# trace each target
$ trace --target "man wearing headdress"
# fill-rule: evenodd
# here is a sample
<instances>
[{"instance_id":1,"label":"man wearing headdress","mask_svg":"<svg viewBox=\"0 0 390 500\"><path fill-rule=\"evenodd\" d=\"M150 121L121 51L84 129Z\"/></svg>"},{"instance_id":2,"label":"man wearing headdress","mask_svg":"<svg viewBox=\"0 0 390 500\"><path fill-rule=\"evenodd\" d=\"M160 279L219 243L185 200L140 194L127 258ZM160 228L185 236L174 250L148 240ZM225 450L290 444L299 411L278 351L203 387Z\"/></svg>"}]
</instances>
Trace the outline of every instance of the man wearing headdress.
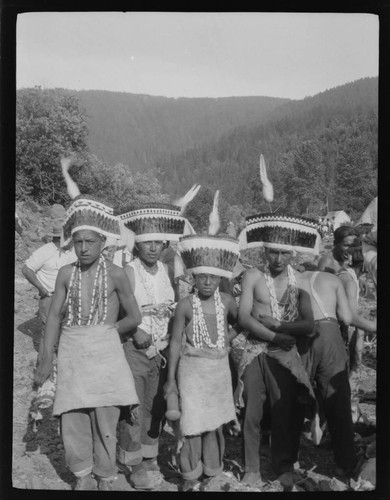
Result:
<instances>
[{"instance_id":1,"label":"man wearing headdress","mask_svg":"<svg viewBox=\"0 0 390 500\"><path fill-rule=\"evenodd\" d=\"M297 217L260 214L246 218L245 240L246 248L264 247L266 265L262 271L256 268L249 269L244 275L238 313L239 323L246 331L243 352L239 366L238 403L244 406L243 437L244 451L244 475L241 481L250 485L260 480L260 424L263 414L263 407L267 394L270 398L271 412L271 458L274 471L279 476L283 476L283 482L291 482L294 465L298 458L299 440L306 408L313 414L315 398L309 379L295 346L297 336L311 334L314 324L309 295L299 286L298 274L290 264L294 251L314 252L320 242L316 222Z\"/></svg>"},{"instance_id":2,"label":"man wearing headdress","mask_svg":"<svg viewBox=\"0 0 390 500\"><path fill-rule=\"evenodd\" d=\"M102 251L107 237L119 238L119 221L110 207L87 197L77 196L67 211L63 229L65 243L72 240L78 261L60 268L47 320L41 361L35 373L35 382L40 386L52 372L53 350L59 332L62 308L65 307L65 325L62 330L59 346L57 365L57 386L53 410L53 415L61 417L61 430L67 465L77 479L76 490L87 490L95 488L92 475L98 479L98 490L110 490L116 477L116 430L121 406L138 405L133 377L123 352L119 336L137 326L142 319L125 272L104 258ZM120 305L124 312L123 319L117 321Z\"/></svg>"},{"instance_id":3,"label":"man wearing headdress","mask_svg":"<svg viewBox=\"0 0 390 500\"><path fill-rule=\"evenodd\" d=\"M181 413L180 420L180 435L184 437L179 451L181 473L184 480L183 492L192 490L202 476L205 481L223 472L224 442L223 425L236 419L228 354L231 338L237 334L228 328L228 323L235 324L237 316L237 307L233 296L219 291L219 286L222 278L231 278L233 270L239 256L239 246L237 240L208 235L194 235L181 238L179 249L188 272L194 274L195 286L194 293L178 302L175 314L169 355L168 378L165 389L167 399L173 393L179 396Z\"/></svg>"},{"instance_id":4,"label":"man wearing headdress","mask_svg":"<svg viewBox=\"0 0 390 500\"><path fill-rule=\"evenodd\" d=\"M157 462L159 442L166 406L163 391L163 386L166 380L166 366L170 334L168 329L176 297L167 266L159 260L163 251L169 243L177 241L185 229L186 221L182 215L180 206L167 204L151 203L138 206L129 210L122 211L119 215L122 224L134 234L135 245L132 251L134 258L124 268L129 278L132 289L142 314L142 323L132 332L128 332L128 337L123 346L126 357L133 374L140 405L134 413L126 409L122 412L119 424L119 462L130 469L130 482L136 489L149 490L154 488L155 484L154 476L159 472L159 466Z\"/></svg>"}]
</instances>

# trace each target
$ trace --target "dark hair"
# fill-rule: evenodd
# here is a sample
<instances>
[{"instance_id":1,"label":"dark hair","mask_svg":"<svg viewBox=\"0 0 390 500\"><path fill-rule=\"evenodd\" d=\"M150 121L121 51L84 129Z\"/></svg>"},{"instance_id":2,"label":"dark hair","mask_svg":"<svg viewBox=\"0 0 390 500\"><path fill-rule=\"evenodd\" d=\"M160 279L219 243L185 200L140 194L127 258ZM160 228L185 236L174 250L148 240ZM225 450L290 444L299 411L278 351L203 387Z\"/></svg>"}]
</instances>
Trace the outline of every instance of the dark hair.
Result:
<instances>
[{"instance_id":1,"label":"dark hair","mask_svg":"<svg viewBox=\"0 0 390 500\"><path fill-rule=\"evenodd\" d=\"M334 232L334 244L336 245L342 242L344 238L348 237L349 236L356 236L355 229L351 226L339 226Z\"/></svg>"}]
</instances>

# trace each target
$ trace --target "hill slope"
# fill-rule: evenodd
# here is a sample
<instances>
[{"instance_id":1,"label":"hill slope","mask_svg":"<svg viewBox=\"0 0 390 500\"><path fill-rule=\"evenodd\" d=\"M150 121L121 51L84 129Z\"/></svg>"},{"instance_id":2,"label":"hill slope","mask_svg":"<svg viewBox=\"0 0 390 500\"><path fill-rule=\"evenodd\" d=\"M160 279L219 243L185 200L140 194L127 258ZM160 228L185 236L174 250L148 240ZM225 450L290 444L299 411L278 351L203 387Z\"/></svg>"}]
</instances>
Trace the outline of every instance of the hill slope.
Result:
<instances>
[{"instance_id":1,"label":"hill slope","mask_svg":"<svg viewBox=\"0 0 390 500\"><path fill-rule=\"evenodd\" d=\"M239 127L220 138L200 147L196 147L157 163L162 172L163 188L168 192L174 189L176 194L183 192L184 188L197 181L213 189L222 189L222 194L231 204L256 206L260 209L267 209L260 197L261 187L258 180L259 153L265 156L271 179L275 185L276 203L301 213L311 210L309 197L321 197L316 212L324 211L325 204L360 212L376 193L378 106L378 78L366 78L321 93L313 97L287 103L275 109L266 122L251 126ZM296 201L297 195L308 199L301 205ZM306 193L300 192L306 181ZM312 190L309 184L309 180L314 185Z\"/></svg>"},{"instance_id":2,"label":"hill slope","mask_svg":"<svg viewBox=\"0 0 390 500\"><path fill-rule=\"evenodd\" d=\"M88 144L92 153L109 165L121 163L131 166L135 171L154 166L156 160L218 138L237 126L263 123L275 109L282 104L287 103L288 99L265 97L192 98L171 98L116 92L88 90L75 92L82 107L86 110L89 135Z\"/></svg>"}]
</instances>

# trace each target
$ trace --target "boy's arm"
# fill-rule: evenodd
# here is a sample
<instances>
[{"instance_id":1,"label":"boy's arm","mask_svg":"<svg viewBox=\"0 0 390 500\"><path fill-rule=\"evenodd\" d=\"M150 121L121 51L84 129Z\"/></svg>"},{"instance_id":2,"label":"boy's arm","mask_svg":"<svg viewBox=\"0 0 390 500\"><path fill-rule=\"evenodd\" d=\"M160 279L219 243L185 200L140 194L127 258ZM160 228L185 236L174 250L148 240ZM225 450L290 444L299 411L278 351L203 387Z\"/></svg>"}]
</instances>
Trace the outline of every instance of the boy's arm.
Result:
<instances>
[{"instance_id":1,"label":"boy's arm","mask_svg":"<svg viewBox=\"0 0 390 500\"><path fill-rule=\"evenodd\" d=\"M183 332L185 328L186 320L189 314L190 303L186 297L180 301L177 305L173 322L172 332L170 341L168 363L168 368L167 381L164 387L164 392L166 395L173 391L177 393L176 378L176 372L180 356Z\"/></svg>"},{"instance_id":2,"label":"boy's arm","mask_svg":"<svg viewBox=\"0 0 390 500\"><path fill-rule=\"evenodd\" d=\"M117 294L125 316L120 320L115 323L115 326L118 331L119 335L122 335L137 327L142 321L142 317L134 295L131 288L130 282L124 270L118 267L112 274L113 279Z\"/></svg>"},{"instance_id":3,"label":"boy's arm","mask_svg":"<svg viewBox=\"0 0 390 500\"><path fill-rule=\"evenodd\" d=\"M227 320L229 325L231 325L228 330L227 339L228 344L244 329L237 323L238 315L238 310L236 302L233 296L229 294L224 294L224 303L227 310Z\"/></svg>"},{"instance_id":4,"label":"boy's arm","mask_svg":"<svg viewBox=\"0 0 390 500\"><path fill-rule=\"evenodd\" d=\"M61 317L61 310L66 298L66 281L69 274L69 266L65 266L60 269L56 279L55 290L52 299L46 323L45 331L40 362L35 372L34 381L37 385L42 385L50 375L53 367L52 364L53 362L54 346L59 334Z\"/></svg>"}]
</instances>

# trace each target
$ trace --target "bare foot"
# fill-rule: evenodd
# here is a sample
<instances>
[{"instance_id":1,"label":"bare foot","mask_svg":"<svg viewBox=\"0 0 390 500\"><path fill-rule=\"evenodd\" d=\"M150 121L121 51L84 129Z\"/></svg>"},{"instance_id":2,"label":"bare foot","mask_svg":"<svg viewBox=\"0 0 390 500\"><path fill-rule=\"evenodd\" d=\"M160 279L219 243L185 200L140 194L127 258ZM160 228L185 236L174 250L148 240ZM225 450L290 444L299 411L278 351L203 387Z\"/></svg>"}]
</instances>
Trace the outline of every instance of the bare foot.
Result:
<instances>
[{"instance_id":1,"label":"bare foot","mask_svg":"<svg viewBox=\"0 0 390 500\"><path fill-rule=\"evenodd\" d=\"M241 483L251 486L258 482L261 482L261 477L260 472L246 472L242 478L241 481Z\"/></svg>"}]
</instances>

